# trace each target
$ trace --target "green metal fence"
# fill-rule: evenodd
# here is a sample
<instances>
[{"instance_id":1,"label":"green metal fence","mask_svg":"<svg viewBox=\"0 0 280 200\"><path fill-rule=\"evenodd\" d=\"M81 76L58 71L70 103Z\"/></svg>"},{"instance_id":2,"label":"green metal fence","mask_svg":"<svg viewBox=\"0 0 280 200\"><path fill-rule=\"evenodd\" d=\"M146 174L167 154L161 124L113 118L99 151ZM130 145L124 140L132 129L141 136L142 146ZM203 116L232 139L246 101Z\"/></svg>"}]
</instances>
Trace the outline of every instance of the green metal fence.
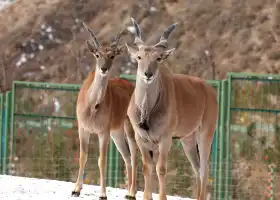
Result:
<instances>
[{"instance_id":1,"label":"green metal fence","mask_svg":"<svg viewBox=\"0 0 280 200\"><path fill-rule=\"evenodd\" d=\"M8 142L10 138L10 135L8 134L10 129L10 117L11 109L10 105L11 101L11 92L9 91L3 94L0 94L0 173L3 174L7 174L8 172L9 156L9 144Z\"/></svg>"},{"instance_id":2,"label":"green metal fence","mask_svg":"<svg viewBox=\"0 0 280 200\"><path fill-rule=\"evenodd\" d=\"M280 75L269 75L230 73L228 76L228 92L227 115L227 136L228 146L226 151L227 155L225 171L226 171L225 188L228 188L225 195L226 199L242 199L246 200L261 199L280 199L280 179L279 174L280 170L280 134L279 127L280 105L279 97L280 93Z\"/></svg>"},{"instance_id":3,"label":"green metal fence","mask_svg":"<svg viewBox=\"0 0 280 200\"><path fill-rule=\"evenodd\" d=\"M280 180L279 176L280 160L280 133L279 129L280 105L279 97L280 93L280 76L236 73L229 73L227 80L217 81L208 81L217 91L217 96L219 103L219 117L212 147L208 190L212 200L222 200L226 199L237 200L267 199L275 200L280 198ZM76 100L80 85L43 83L25 82L15 81L11 92L0 95L0 126L1 146L0 150L1 156L1 173L6 174L63 180L75 182L78 170L79 146L76 117L75 112ZM190 196L195 196L196 187L191 167L178 140L174 141L169 157L166 187L169 195ZM108 154L107 185L113 187L126 188L126 183L124 162L112 141L111 141ZM97 163L98 153L97 136L92 134L90 142L89 158L85 169L85 182L92 184L99 184L99 172ZM142 175L140 155L139 156L138 189L143 190L144 181ZM135 82L135 76L127 76L121 75L121 78ZM157 192L157 178L154 172L155 187L152 191Z\"/></svg>"},{"instance_id":4,"label":"green metal fence","mask_svg":"<svg viewBox=\"0 0 280 200\"><path fill-rule=\"evenodd\" d=\"M4 146L3 148L4 144L3 142L4 136L3 137L4 128L3 122L4 120L4 95L2 94L0 94L0 170L2 174L3 166L3 160L4 156L3 154Z\"/></svg>"}]
</instances>

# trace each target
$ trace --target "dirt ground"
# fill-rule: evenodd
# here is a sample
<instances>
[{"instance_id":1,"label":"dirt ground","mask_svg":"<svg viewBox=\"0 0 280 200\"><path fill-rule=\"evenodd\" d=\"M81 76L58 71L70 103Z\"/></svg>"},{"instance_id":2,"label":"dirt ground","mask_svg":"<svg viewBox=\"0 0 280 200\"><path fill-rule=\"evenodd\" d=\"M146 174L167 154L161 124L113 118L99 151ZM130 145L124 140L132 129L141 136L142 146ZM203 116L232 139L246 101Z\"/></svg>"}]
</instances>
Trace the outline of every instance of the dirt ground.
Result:
<instances>
[{"instance_id":1,"label":"dirt ground","mask_svg":"<svg viewBox=\"0 0 280 200\"><path fill-rule=\"evenodd\" d=\"M192 0L143 0L139 1L125 0L112 1L108 0L97 1L91 0L18 0L17 2L0 12L0 70L0 92L10 89L13 80L21 80L62 83L81 83L93 66L95 61L86 48L85 41L88 36L81 25L81 21L85 21L95 32L100 41L106 42L124 28L131 26L130 16L134 17L139 23L142 28L145 41L150 44L155 43L164 29L174 22L180 22L170 37L170 48L177 47L176 53L168 59L168 64L173 71L197 76L207 79L213 79L211 66L216 65L215 79L226 78L227 72L242 72L279 73L280 67L280 48L279 44L280 30L280 0L206 0L202 1ZM116 73L135 73L136 67L126 52L116 59ZM133 34L126 30L121 43L133 43ZM206 56L208 52L212 56Z\"/></svg>"}]
</instances>

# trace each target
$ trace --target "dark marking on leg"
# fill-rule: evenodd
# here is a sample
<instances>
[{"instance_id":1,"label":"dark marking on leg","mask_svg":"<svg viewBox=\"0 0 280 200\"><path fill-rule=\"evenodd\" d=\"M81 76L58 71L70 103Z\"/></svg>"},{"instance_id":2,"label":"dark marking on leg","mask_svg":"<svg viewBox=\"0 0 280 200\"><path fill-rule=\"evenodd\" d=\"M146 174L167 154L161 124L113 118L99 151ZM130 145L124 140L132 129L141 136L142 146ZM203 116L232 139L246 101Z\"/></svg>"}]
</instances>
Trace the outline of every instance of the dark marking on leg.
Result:
<instances>
[{"instance_id":1,"label":"dark marking on leg","mask_svg":"<svg viewBox=\"0 0 280 200\"><path fill-rule=\"evenodd\" d=\"M107 196L103 197L99 197L99 200L107 200Z\"/></svg>"},{"instance_id":2,"label":"dark marking on leg","mask_svg":"<svg viewBox=\"0 0 280 200\"><path fill-rule=\"evenodd\" d=\"M95 107L96 110L100 108L100 104L96 104Z\"/></svg>"},{"instance_id":3,"label":"dark marking on leg","mask_svg":"<svg viewBox=\"0 0 280 200\"><path fill-rule=\"evenodd\" d=\"M72 192L71 196L75 197L79 197L80 196L80 192L76 191L72 191Z\"/></svg>"},{"instance_id":4,"label":"dark marking on leg","mask_svg":"<svg viewBox=\"0 0 280 200\"><path fill-rule=\"evenodd\" d=\"M200 157L198 145L197 143L196 147L198 156L198 160L200 161Z\"/></svg>"},{"instance_id":5,"label":"dark marking on leg","mask_svg":"<svg viewBox=\"0 0 280 200\"><path fill-rule=\"evenodd\" d=\"M150 130L149 129L149 126L147 122L147 120L143 120L145 121L140 121L138 125L139 125L139 127L146 131Z\"/></svg>"},{"instance_id":6,"label":"dark marking on leg","mask_svg":"<svg viewBox=\"0 0 280 200\"><path fill-rule=\"evenodd\" d=\"M125 143L127 148L129 152L130 157L131 155L131 154L128 141L126 134L125 135Z\"/></svg>"},{"instance_id":7,"label":"dark marking on leg","mask_svg":"<svg viewBox=\"0 0 280 200\"><path fill-rule=\"evenodd\" d=\"M153 160L153 151L149 151L150 156Z\"/></svg>"}]
</instances>

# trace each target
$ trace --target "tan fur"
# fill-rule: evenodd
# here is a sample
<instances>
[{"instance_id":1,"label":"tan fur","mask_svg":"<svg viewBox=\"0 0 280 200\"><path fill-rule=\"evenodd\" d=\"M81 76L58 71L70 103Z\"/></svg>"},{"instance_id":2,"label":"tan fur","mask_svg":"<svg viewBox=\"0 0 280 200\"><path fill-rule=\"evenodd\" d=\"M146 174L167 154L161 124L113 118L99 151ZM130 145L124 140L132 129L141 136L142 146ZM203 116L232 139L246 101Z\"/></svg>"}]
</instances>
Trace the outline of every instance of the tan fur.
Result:
<instances>
[{"instance_id":1,"label":"tan fur","mask_svg":"<svg viewBox=\"0 0 280 200\"><path fill-rule=\"evenodd\" d=\"M165 181L167 166L168 154L171 148L172 142L172 138L180 138L184 150L191 164L195 174L197 185L197 200L205 200L206 196L206 188L208 177L208 164L211 146L218 116L218 106L216 92L214 88L201 79L196 77L180 74L174 74L166 67L161 63L171 55L174 49L167 50L167 40L169 35L176 25L175 23L165 31L158 44L151 46L146 46L142 40L140 28L136 21L132 18L133 23L137 34L135 40L139 50L127 46L128 50L133 57L137 60L138 64L135 89L128 108L128 115L131 121L135 134L136 141L142 155L143 169L143 173L145 181L144 196L144 200L151 200L152 196L152 171L155 159L150 156L152 152L157 155L156 164L156 170L159 182L159 200L166 200Z\"/></svg>"},{"instance_id":2,"label":"tan fur","mask_svg":"<svg viewBox=\"0 0 280 200\"><path fill-rule=\"evenodd\" d=\"M99 153L98 164L100 172L100 197L106 198L105 176L106 168L106 158L110 137L112 138L118 150L124 159L128 177L128 197L135 197L136 193L136 176L137 170L136 165L137 147L136 142L134 137L134 133L127 115L127 110L131 96L134 90L134 85L128 81L117 78L109 78L112 71L114 58L121 53L123 47L118 47L119 35L116 38L111 44L105 46L101 46L93 32L85 23L84 26L87 29L91 36L91 41L87 41L88 48L96 59L95 72L91 72L83 83L78 96L76 111L78 124L80 145L80 153L78 177L76 182L74 191L72 191L72 196L79 196L83 183L83 174L87 160L90 134L97 134L99 141Z\"/></svg>"},{"instance_id":3,"label":"tan fur","mask_svg":"<svg viewBox=\"0 0 280 200\"><path fill-rule=\"evenodd\" d=\"M134 90L134 85L129 82L125 80L122 80L118 78L114 78L109 80L105 97L104 102L106 103L105 108L106 108L106 113L101 110L99 112L105 115L108 120L109 124L103 126L108 126L109 130L113 130L118 129L122 126L126 118L127 114L127 110L130 99ZM94 71L89 74L89 76L84 82L80 90L77 100L77 115L81 118L88 118L92 119L94 114L90 112L91 106L93 105L88 105L87 98L87 94L88 90L94 79L95 72ZM95 116L97 120L100 116ZM104 118L101 115L100 118Z\"/></svg>"}]
</instances>

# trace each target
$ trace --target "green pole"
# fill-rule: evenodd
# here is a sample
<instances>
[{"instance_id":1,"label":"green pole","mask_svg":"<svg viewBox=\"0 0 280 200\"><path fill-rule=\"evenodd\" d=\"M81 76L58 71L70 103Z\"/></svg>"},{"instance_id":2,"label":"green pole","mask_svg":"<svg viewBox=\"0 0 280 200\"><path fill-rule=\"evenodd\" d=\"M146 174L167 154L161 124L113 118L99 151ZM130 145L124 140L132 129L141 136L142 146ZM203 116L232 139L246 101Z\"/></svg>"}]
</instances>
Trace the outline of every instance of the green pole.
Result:
<instances>
[{"instance_id":1,"label":"green pole","mask_svg":"<svg viewBox=\"0 0 280 200\"><path fill-rule=\"evenodd\" d=\"M223 184L224 174L224 163L225 165L224 158L224 149L225 151L224 144L225 144L224 135L226 133L225 129L226 115L226 108L227 110L226 102L227 86L226 88L227 81L225 80L222 81L221 96L221 106L220 127L219 148L220 148L219 157L219 175L218 186L218 190L219 196L218 194L218 199L224 199L224 189Z\"/></svg>"},{"instance_id":2,"label":"green pole","mask_svg":"<svg viewBox=\"0 0 280 200\"><path fill-rule=\"evenodd\" d=\"M4 156L3 161L3 165L2 172L3 174L7 174L8 173L7 168L9 155L8 146L8 142L9 140L12 136L9 135L10 131L9 133L10 125L9 127L10 119L10 112L11 106L10 108L11 98L11 93L10 91L6 93L5 98L6 107L5 112L5 126L4 139L5 137L4 146L4 150L3 154Z\"/></svg>"},{"instance_id":3,"label":"green pole","mask_svg":"<svg viewBox=\"0 0 280 200\"><path fill-rule=\"evenodd\" d=\"M213 179L214 185L214 199L217 199L218 185L218 151L218 145L220 137L220 132L219 128L220 120L220 111L221 105L220 107L221 99L221 83L222 82L218 81L217 87L217 91L218 109L218 119L216 125L216 130L214 140L215 138L215 145L213 151L214 149L213 155L214 153L214 163L213 167L214 175Z\"/></svg>"},{"instance_id":4,"label":"green pole","mask_svg":"<svg viewBox=\"0 0 280 200\"><path fill-rule=\"evenodd\" d=\"M2 174L3 166L3 158L4 158L2 150L2 138L4 134L3 132L2 134L3 128L3 119L4 121L3 114L4 109L3 111L4 106L3 103L4 103L3 94L0 94L0 157L1 155L0 162L0 171Z\"/></svg>"},{"instance_id":5,"label":"green pole","mask_svg":"<svg viewBox=\"0 0 280 200\"><path fill-rule=\"evenodd\" d=\"M226 142L225 140L226 146L226 167L225 184L225 196L226 200L230 199L229 198L229 190L230 172L230 134L231 116L231 97L232 81L232 77L231 73L229 73L228 78L228 89L227 94L228 92L227 98L227 127Z\"/></svg>"},{"instance_id":6,"label":"green pole","mask_svg":"<svg viewBox=\"0 0 280 200\"><path fill-rule=\"evenodd\" d=\"M212 194L214 198L215 199L216 199L217 193L217 178L218 172L217 174L218 156L218 149L219 131L219 123L220 97L220 81L214 81L216 82L211 82L209 83L213 86L212 87L216 88L217 93L218 109L218 119L216 125L215 134L214 132L213 142L211 148L211 155L210 174L212 179L211 184L213 188L213 192Z\"/></svg>"},{"instance_id":7,"label":"green pole","mask_svg":"<svg viewBox=\"0 0 280 200\"><path fill-rule=\"evenodd\" d=\"M115 168L115 176L114 187L119 187L117 186L118 184L121 176L120 175L120 154L117 149L115 145L114 153L115 151L115 156L113 160Z\"/></svg>"},{"instance_id":8,"label":"green pole","mask_svg":"<svg viewBox=\"0 0 280 200\"><path fill-rule=\"evenodd\" d=\"M10 120L11 136L11 154L13 158L14 156L15 151L14 140L14 131L15 125L14 121L15 115L14 116L15 112L15 100L16 86L15 81L12 86L11 101L10 100L11 104L11 114L10 118L11 122Z\"/></svg>"}]
</instances>

